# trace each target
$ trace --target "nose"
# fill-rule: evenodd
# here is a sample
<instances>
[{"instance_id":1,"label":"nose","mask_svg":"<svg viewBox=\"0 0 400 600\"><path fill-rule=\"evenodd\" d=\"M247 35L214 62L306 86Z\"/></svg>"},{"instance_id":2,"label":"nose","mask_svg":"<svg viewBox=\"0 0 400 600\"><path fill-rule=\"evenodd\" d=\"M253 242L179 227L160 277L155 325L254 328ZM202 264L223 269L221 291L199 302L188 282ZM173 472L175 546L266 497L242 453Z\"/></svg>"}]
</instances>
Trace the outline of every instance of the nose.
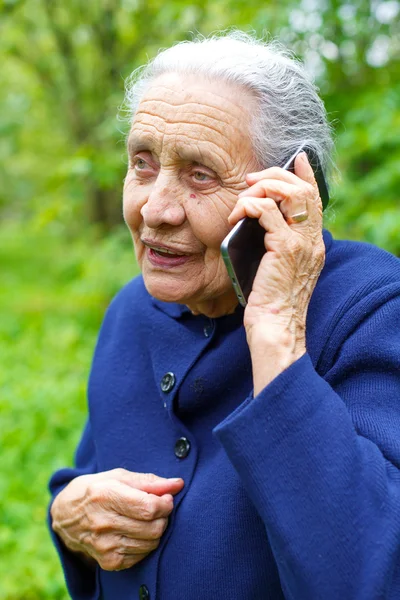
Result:
<instances>
[{"instance_id":1,"label":"nose","mask_svg":"<svg viewBox=\"0 0 400 600\"><path fill-rule=\"evenodd\" d=\"M152 188L147 200L142 207L140 211L145 225L150 228L156 229L165 224L173 226L179 226L184 222L186 217L184 207L183 208L181 193L177 186L173 184L168 176L160 172Z\"/></svg>"}]
</instances>

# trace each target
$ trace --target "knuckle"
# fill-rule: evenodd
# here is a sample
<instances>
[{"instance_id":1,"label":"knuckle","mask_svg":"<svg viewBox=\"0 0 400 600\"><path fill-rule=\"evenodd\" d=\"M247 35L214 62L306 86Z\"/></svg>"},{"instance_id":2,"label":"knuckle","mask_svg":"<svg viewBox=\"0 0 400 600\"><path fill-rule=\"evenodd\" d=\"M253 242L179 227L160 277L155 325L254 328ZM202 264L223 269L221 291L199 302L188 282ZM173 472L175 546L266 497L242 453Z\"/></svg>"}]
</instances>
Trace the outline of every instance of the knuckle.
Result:
<instances>
[{"instance_id":1,"label":"knuckle","mask_svg":"<svg viewBox=\"0 0 400 600\"><path fill-rule=\"evenodd\" d=\"M266 178L267 176L274 179L281 177L282 169L279 167L274 166L264 171Z\"/></svg>"},{"instance_id":2,"label":"knuckle","mask_svg":"<svg viewBox=\"0 0 400 600\"><path fill-rule=\"evenodd\" d=\"M159 478L154 474L152 473L144 473L141 475L146 481L150 482L154 482L158 481Z\"/></svg>"},{"instance_id":3,"label":"knuckle","mask_svg":"<svg viewBox=\"0 0 400 600\"><path fill-rule=\"evenodd\" d=\"M104 501L105 495L104 489L102 485L102 482L93 481L88 485L87 490L87 496L90 501L95 503L99 503L103 501Z\"/></svg>"},{"instance_id":4,"label":"knuckle","mask_svg":"<svg viewBox=\"0 0 400 600\"><path fill-rule=\"evenodd\" d=\"M267 181L263 179L255 184L249 188L249 195L256 195L259 193L264 193Z\"/></svg>"},{"instance_id":5,"label":"knuckle","mask_svg":"<svg viewBox=\"0 0 400 600\"><path fill-rule=\"evenodd\" d=\"M159 537L158 539L150 540L144 540L140 546L140 551L142 551L148 553L154 550L159 546L160 541Z\"/></svg>"},{"instance_id":6,"label":"knuckle","mask_svg":"<svg viewBox=\"0 0 400 600\"><path fill-rule=\"evenodd\" d=\"M124 567L124 556L122 555L117 553L113 553L114 566L114 570L122 570Z\"/></svg>"},{"instance_id":7,"label":"knuckle","mask_svg":"<svg viewBox=\"0 0 400 600\"><path fill-rule=\"evenodd\" d=\"M266 198L262 200L262 206L264 211L267 212L275 211L277 208L276 202L271 198Z\"/></svg>"},{"instance_id":8,"label":"knuckle","mask_svg":"<svg viewBox=\"0 0 400 600\"><path fill-rule=\"evenodd\" d=\"M165 519L157 519L152 523L149 534L151 540L156 540L160 538L163 534L166 528L167 520Z\"/></svg>"},{"instance_id":9,"label":"knuckle","mask_svg":"<svg viewBox=\"0 0 400 600\"><path fill-rule=\"evenodd\" d=\"M103 557L106 557L110 552L111 547L109 542L106 537L101 535L97 533L92 533L91 538L91 544L97 553Z\"/></svg>"},{"instance_id":10,"label":"knuckle","mask_svg":"<svg viewBox=\"0 0 400 600\"><path fill-rule=\"evenodd\" d=\"M127 470L123 468L120 467L120 468L113 469L111 472L112 475L119 479L125 477L127 474Z\"/></svg>"},{"instance_id":11,"label":"knuckle","mask_svg":"<svg viewBox=\"0 0 400 600\"><path fill-rule=\"evenodd\" d=\"M314 183L305 182L305 188L307 195L313 198L315 198L316 197L316 190L318 190L318 186L315 181ZM318 194L317 194L318 197L320 195Z\"/></svg>"},{"instance_id":12,"label":"knuckle","mask_svg":"<svg viewBox=\"0 0 400 600\"><path fill-rule=\"evenodd\" d=\"M285 201L291 201L291 196L289 192L288 194L288 189L280 182L279 181L274 184L273 192L275 197L280 200Z\"/></svg>"},{"instance_id":13,"label":"knuckle","mask_svg":"<svg viewBox=\"0 0 400 600\"><path fill-rule=\"evenodd\" d=\"M286 240L286 244L288 249L291 254L296 255L302 250L302 243L297 237L291 236Z\"/></svg>"},{"instance_id":14,"label":"knuckle","mask_svg":"<svg viewBox=\"0 0 400 600\"><path fill-rule=\"evenodd\" d=\"M104 518L104 517L97 514L91 516L89 523L90 528L93 533L98 535L108 530L109 528L109 524L108 520Z\"/></svg>"},{"instance_id":15,"label":"knuckle","mask_svg":"<svg viewBox=\"0 0 400 600\"><path fill-rule=\"evenodd\" d=\"M87 549L89 552L91 548L94 548L93 539L93 534L92 532L84 531L79 534L77 538L77 542L80 547L83 548Z\"/></svg>"},{"instance_id":16,"label":"knuckle","mask_svg":"<svg viewBox=\"0 0 400 600\"><path fill-rule=\"evenodd\" d=\"M145 498L142 502L141 511L142 516L144 520L153 520L155 517L157 513L157 508L156 499L154 499L149 496Z\"/></svg>"},{"instance_id":17,"label":"knuckle","mask_svg":"<svg viewBox=\"0 0 400 600\"><path fill-rule=\"evenodd\" d=\"M160 539L131 539L129 542L129 547L131 551L133 551L134 555L141 554L147 554L156 549L160 543Z\"/></svg>"},{"instance_id":18,"label":"knuckle","mask_svg":"<svg viewBox=\"0 0 400 600\"><path fill-rule=\"evenodd\" d=\"M108 554L101 558L99 562L100 566L103 570L109 571L113 571L120 570L123 566L124 558L122 555L114 552Z\"/></svg>"}]
</instances>

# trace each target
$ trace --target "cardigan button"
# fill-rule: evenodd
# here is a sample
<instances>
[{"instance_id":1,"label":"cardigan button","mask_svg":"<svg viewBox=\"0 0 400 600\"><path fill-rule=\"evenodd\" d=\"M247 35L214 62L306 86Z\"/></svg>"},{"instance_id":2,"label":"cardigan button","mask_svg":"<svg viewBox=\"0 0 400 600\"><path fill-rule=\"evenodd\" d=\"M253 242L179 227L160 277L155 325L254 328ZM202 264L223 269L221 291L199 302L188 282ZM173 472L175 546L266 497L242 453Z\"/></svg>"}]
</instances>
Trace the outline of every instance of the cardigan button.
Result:
<instances>
[{"instance_id":1,"label":"cardigan button","mask_svg":"<svg viewBox=\"0 0 400 600\"><path fill-rule=\"evenodd\" d=\"M210 337L210 336L212 332L212 325L208 324L210 325L205 325L203 329L204 336L207 338Z\"/></svg>"},{"instance_id":2,"label":"cardigan button","mask_svg":"<svg viewBox=\"0 0 400 600\"><path fill-rule=\"evenodd\" d=\"M170 392L173 388L175 384L176 380L174 373L170 372L167 372L162 378L160 383L161 389L164 393Z\"/></svg>"},{"instance_id":3,"label":"cardigan button","mask_svg":"<svg viewBox=\"0 0 400 600\"><path fill-rule=\"evenodd\" d=\"M190 444L189 440L185 437L181 437L176 441L174 451L177 458L181 459L186 458L190 451Z\"/></svg>"},{"instance_id":4,"label":"cardigan button","mask_svg":"<svg viewBox=\"0 0 400 600\"><path fill-rule=\"evenodd\" d=\"M144 584L140 586L139 591L139 600L150 600L150 594L148 589L146 585L144 585Z\"/></svg>"}]
</instances>

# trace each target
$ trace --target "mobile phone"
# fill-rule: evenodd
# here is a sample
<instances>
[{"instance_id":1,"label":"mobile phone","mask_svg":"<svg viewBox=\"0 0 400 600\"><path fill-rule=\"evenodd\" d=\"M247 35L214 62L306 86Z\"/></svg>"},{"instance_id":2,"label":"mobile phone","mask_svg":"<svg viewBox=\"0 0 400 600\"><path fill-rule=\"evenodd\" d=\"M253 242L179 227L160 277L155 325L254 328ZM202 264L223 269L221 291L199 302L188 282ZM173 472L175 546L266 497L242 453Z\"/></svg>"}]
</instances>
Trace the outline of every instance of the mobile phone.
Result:
<instances>
[{"instance_id":1,"label":"mobile phone","mask_svg":"<svg viewBox=\"0 0 400 600\"><path fill-rule=\"evenodd\" d=\"M231 231L224 239L221 245L221 253L236 294L240 304L245 307L247 303L260 262L266 251L264 242L265 230L256 219L246 217L237 223ZM282 168L294 172L294 162L297 155L301 152L306 152L309 161L313 169L324 210L329 203L329 195L327 184L317 155L306 143L302 143L296 151L284 164Z\"/></svg>"}]
</instances>

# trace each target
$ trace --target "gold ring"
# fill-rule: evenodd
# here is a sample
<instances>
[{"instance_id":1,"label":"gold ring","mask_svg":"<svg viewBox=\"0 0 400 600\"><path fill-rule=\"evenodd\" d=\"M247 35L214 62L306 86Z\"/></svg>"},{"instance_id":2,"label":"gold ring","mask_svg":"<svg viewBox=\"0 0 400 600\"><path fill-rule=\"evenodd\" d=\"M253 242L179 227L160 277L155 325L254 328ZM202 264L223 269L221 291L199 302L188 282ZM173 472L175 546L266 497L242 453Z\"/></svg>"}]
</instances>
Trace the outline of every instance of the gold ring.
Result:
<instances>
[{"instance_id":1,"label":"gold ring","mask_svg":"<svg viewBox=\"0 0 400 600\"><path fill-rule=\"evenodd\" d=\"M289 225L292 224L296 223L296 224L304 221L308 219L308 213L307 211L303 211L303 212L298 213L289 217L288 216L287 222Z\"/></svg>"}]
</instances>

